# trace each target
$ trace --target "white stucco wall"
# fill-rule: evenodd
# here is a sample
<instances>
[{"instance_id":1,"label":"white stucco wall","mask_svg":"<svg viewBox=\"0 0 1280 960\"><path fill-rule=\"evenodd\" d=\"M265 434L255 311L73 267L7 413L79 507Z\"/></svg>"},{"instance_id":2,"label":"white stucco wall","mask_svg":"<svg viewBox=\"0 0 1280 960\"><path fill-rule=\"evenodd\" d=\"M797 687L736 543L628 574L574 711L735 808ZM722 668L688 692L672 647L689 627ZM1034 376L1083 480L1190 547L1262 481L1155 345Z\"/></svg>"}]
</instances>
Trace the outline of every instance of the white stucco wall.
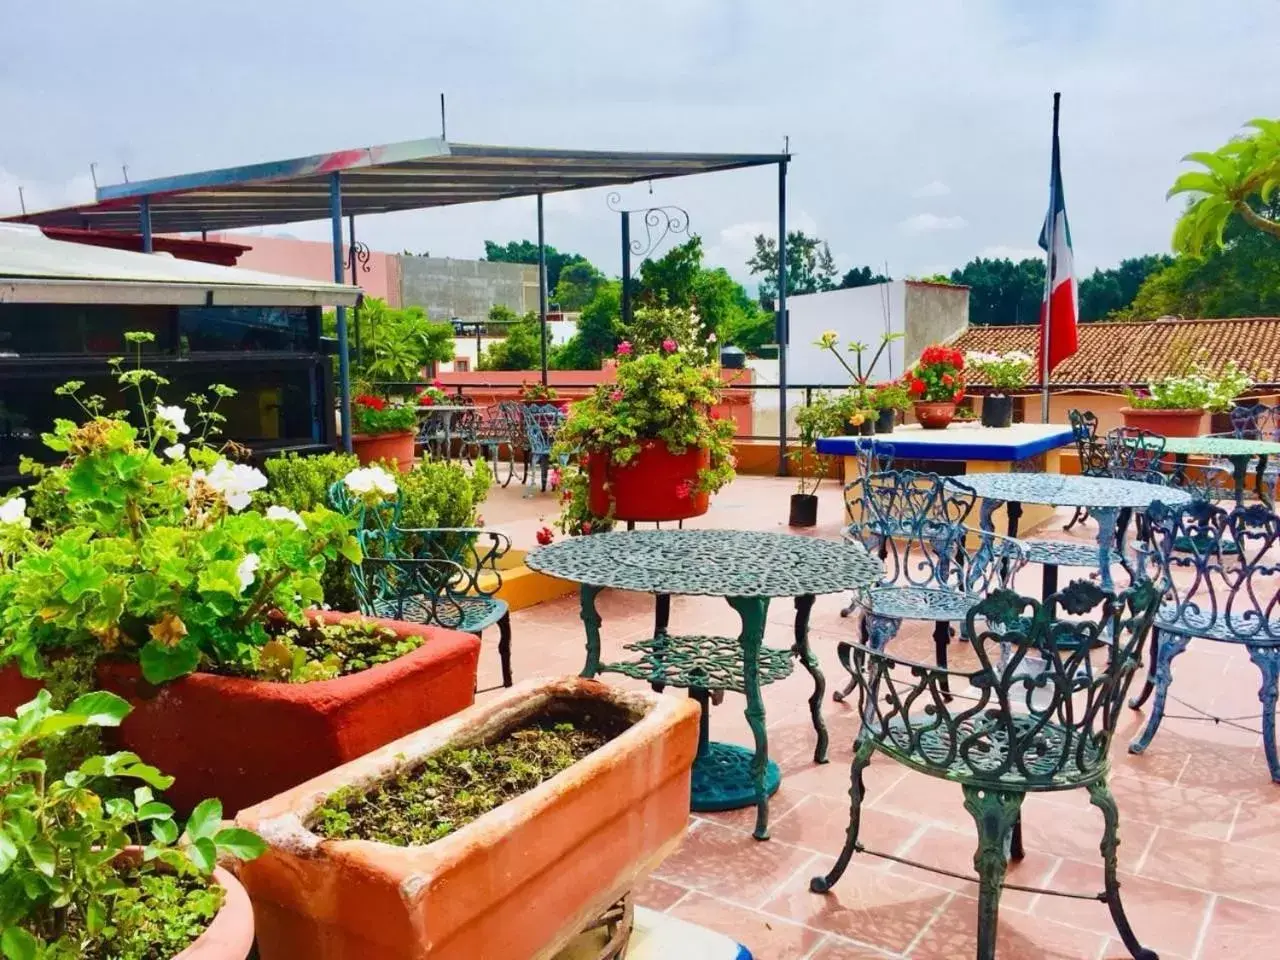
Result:
<instances>
[{"instance_id":1,"label":"white stucco wall","mask_svg":"<svg viewBox=\"0 0 1280 960\"><path fill-rule=\"evenodd\" d=\"M787 305L790 318L790 330L786 358L788 384L844 384L849 382L849 375L830 352L814 344L824 331L835 330L840 338L841 355L856 369L855 356L844 349L850 341L859 341L868 345L863 361L869 363L886 331L904 333L906 286L903 281L789 297ZM873 381L886 380L901 374L904 369L904 344L900 339L887 348L872 376Z\"/></svg>"}]
</instances>

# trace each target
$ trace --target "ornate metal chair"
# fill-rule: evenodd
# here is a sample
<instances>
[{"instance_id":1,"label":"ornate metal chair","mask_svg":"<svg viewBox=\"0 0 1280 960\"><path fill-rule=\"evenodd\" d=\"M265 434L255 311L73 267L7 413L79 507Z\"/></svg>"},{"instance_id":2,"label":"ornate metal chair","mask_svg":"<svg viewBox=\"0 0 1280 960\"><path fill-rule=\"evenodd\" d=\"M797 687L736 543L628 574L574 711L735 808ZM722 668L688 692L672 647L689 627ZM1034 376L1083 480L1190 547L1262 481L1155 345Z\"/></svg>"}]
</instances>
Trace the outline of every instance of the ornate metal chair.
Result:
<instances>
[{"instance_id":1,"label":"ornate metal chair","mask_svg":"<svg viewBox=\"0 0 1280 960\"><path fill-rule=\"evenodd\" d=\"M1091 412L1072 409L1068 415L1072 428L1082 476L1103 477L1109 476L1107 455L1105 442L1099 439L1097 433L1097 417ZM1077 524L1083 522L1089 518L1087 507L1078 506L1071 519L1064 527L1064 531L1069 531Z\"/></svg>"},{"instance_id":2,"label":"ornate metal chair","mask_svg":"<svg viewBox=\"0 0 1280 960\"><path fill-rule=\"evenodd\" d=\"M1249 730L1240 721L1261 719L1264 748L1272 779L1280 782L1275 723L1280 656L1280 517L1260 503L1226 509L1203 500L1176 507L1156 502L1147 511L1152 541L1138 552L1145 570L1164 592L1164 602L1158 612L1152 634L1147 681L1142 691L1129 705L1139 709L1154 692L1155 696L1145 730L1130 744L1130 752L1141 753L1149 746L1163 719L1172 678L1172 663L1193 638L1243 645L1263 676L1260 690L1261 716L1217 717L1186 704L1196 715L1181 719L1204 719Z\"/></svg>"},{"instance_id":3,"label":"ornate metal chair","mask_svg":"<svg viewBox=\"0 0 1280 960\"><path fill-rule=\"evenodd\" d=\"M894 457L894 449L892 445L855 437L855 457L858 467L858 476L845 483L843 488L847 522L853 524L860 521L860 497L856 494L852 498L850 495L860 479L874 473L891 473ZM847 605L839 611L842 618L847 618L859 607L860 597L854 593Z\"/></svg>"},{"instance_id":4,"label":"ornate metal chair","mask_svg":"<svg viewBox=\"0 0 1280 960\"><path fill-rule=\"evenodd\" d=\"M362 614L435 625L480 636L485 629L496 624L499 630L498 648L504 688L512 685L510 612L507 602L497 597L503 578L497 562L512 548L507 535L483 528L416 528L400 526L400 497L388 498L371 508L349 494L340 480L330 488L330 499L335 509L358 518L357 536L363 552L363 563L352 567L355 591Z\"/></svg>"},{"instance_id":5,"label":"ornate metal chair","mask_svg":"<svg viewBox=\"0 0 1280 960\"><path fill-rule=\"evenodd\" d=\"M505 449L507 466L507 477L501 482L504 488L509 485L514 475L516 462L523 447L523 425L520 413L520 405L511 401L506 401L487 406L472 416L465 439L468 455L491 462L495 482L499 475L498 466Z\"/></svg>"},{"instance_id":6,"label":"ornate metal chair","mask_svg":"<svg viewBox=\"0 0 1280 960\"><path fill-rule=\"evenodd\" d=\"M565 416L564 412L557 406L550 404L525 404L523 410L523 419L531 466L535 470L541 470L541 489L545 492L547 488L551 451L554 444L556 433ZM529 482L532 487L533 480L530 476Z\"/></svg>"},{"instance_id":7,"label":"ornate metal chair","mask_svg":"<svg viewBox=\"0 0 1280 960\"><path fill-rule=\"evenodd\" d=\"M1118 811L1107 783L1110 750L1118 715L1159 601L1158 591L1148 580L1115 595L1087 581L1076 581L1041 603L1000 588L974 606L966 614L961 632L978 659L972 671L956 671L895 657L871 645L851 645L840 654L857 687L861 720L851 772L851 813L845 844L830 872L812 879L811 891L825 894L840 879L855 852L890 858L932 871L937 868L870 849L862 844L860 815L864 796L863 771L876 752L914 770L959 784L978 831L974 882L979 883L977 960L995 958L999 901L1010 856L1021 859L1020 808L1026 793L1084 788L1103 815L1104 890L1098 895L1019 887L1034 892L1097 899L1107 903L1120 938L1136 960L1157 960L1156 954L1140 945L1124 912L1117 875ZM1033 653L1047 662L1049 668L1033 677L1018 668ZM1006 662L995 655L1010 644L1015 652ZM962 692L948 693L949 680Z\"/></svg>"},{"instance_id":8,"label":"ornate metal chair","mask_svg":"<svg viewBox=\"0 0 1280 960\"><path fill-rule=\"evenodd\" d=\"M1241 439L1272 441L1280 441L1280 407L1270 407L1260 403L1236 405L1230 413L1232 432L1225 435ZM1264 469L1263 480L1270 488L1272 503L1280 489L1280 462L1273 458ZM1215 457L1210 460L1212 465L1229 474L1233 469L1232 461L1223 457ZM1248 464L1247 473L1256 473L1256 459Z\"/></svg>"},{"instance_id":9,"label":"ornate metal chair","mask_svg":"<svg viewBox=\"0 0 1280 960\"><path fill-rule=\"evenodd\" d=\"M963 620L970 609L997 585L1007 586L1028 560L1025 549L1018 540L967 527L964 523L976 500L975 492L953 479L932 474L903 471L866 475L850 485L849 495L858 498L861 519L848 527L845 537L859 542L885 563L885 579L860 600L865 612L860 625L863 643L880 650L897 634L903 620L932 621L937 662L945 668L952 621ZM833 697L841 703L854 687L852 682ZM843 642L837 646L843 655L850 645Z\"/></svg>"}]
</instances>

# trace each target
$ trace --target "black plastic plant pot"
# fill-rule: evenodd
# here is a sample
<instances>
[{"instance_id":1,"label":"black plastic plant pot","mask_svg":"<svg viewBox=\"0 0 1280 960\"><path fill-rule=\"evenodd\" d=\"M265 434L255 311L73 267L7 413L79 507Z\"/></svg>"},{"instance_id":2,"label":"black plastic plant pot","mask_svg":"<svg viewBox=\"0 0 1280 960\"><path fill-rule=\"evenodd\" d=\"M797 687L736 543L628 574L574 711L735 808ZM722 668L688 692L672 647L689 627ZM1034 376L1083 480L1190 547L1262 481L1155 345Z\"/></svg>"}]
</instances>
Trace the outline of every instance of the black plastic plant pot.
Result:
<instances>
[{"instance_id":1,"label":"black plastic plant pot","mask_svg":"<svg viewBox=\"0 0 1280 960\"><path fill-rule=\"evenodd\" d=\"M986 427L1008 427L1012 425L1013 405L1013 399L1007 395L989 394L983 398L981 419L982 425Z\"/></svg>"},{"instance_id":2,"label":"black plastic plant pot","mask_svg":"<svg viewBox=\"0 0 1280 960\"><path fill-rule=\"evenodd\" d=\"M874 432L878 434L887 434L893 432L896 421L896 410L891 408L880 411L874 425Z\"/></svg>"},{"instance_id":3,"label":"black plastic plant pot","mask_svg":"<svg viewBox=\"0 0 1280 960\"><path fill-rule=\"evenodd\" d=\"M790 500L790 506L789 527L811 527L816 525L818 500L816 494L792 494Z\"/></svg>"},{"instance_id":4,"label":"black plastic plant pot","mask_svg":"<svg viewBox=\"0 0 1280 960\"><path fill-rule=\"evenodd\" d=\"M876 431L876 427L877 421L869 418L866 418L860 426L859 430L860 436L872 436Z\"/></svg>"}]
</instances>

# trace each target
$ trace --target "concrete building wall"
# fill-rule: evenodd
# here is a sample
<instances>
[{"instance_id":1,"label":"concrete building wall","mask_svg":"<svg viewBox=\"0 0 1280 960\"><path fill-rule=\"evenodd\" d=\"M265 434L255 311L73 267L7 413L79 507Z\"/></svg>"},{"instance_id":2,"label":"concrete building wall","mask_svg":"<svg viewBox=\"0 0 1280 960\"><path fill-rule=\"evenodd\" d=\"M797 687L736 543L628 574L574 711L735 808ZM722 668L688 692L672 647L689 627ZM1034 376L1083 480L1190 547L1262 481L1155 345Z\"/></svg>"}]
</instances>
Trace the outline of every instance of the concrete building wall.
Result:
<instances>
[{"instance_id":1,"label":"concrete building wall","mask_svg":"<svg viewBox=\"0 0 1280 960\"><path fill-rule=\"evenodd\" d=\"M399 258L400 280L400 297L403 305L422 305L431 317L443 320L458 318L468 321L484 320L493 305L502 304L519 313L538 310L538 272L536 266L528 265L429 257L403 256Z\"/></svg>"},{"instance_id":2,"label":"concrete building wall","mask_svg":"<svg viewBox=\"0 0 1280 960\"><path fill-rule=\"evenodd\" d=\"M286 237L262 236L249 233L220 232L208 234L208 240L242 244L252 247L238 259L238 265L249 269L331 283L334 279L332 246L329 242L306 241ZM399 258L393 254L372 251L368 263L360 266L356 283L368 295L382 299L392 306L401 306ZM346 282L351 279L348 271Z\"/></svg>"},{"instance_id":3,"label":"concrete building wall","mask_svg":"<svg viewBox=\"0 0 1280 960\"><path fill-rule=\"evenodd\" d=\"M917 359L923 349L933 343L942 342L964 330L969 322L969 288L909 280L904 282L905 292L905 338L901 345L908 363ZM895 368L895 375L902 373L902 368Z\"/></svg>"}]
</instances>

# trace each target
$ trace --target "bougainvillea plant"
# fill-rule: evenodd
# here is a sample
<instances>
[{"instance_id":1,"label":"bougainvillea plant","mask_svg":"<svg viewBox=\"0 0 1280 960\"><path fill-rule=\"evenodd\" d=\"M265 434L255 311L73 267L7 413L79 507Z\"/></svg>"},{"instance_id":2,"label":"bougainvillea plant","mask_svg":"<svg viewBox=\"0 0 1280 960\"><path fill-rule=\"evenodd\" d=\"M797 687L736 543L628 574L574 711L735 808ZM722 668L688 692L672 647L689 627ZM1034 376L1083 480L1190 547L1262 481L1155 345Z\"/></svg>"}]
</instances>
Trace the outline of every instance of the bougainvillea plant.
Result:
<instances>
[{"instance_id":1,"label":"bougainvillea plant","mask_svg":"<svg viewBox=\"0 0 1280 960\"><path fill-rule=\"evenodd\" d=\"M389 399L370 394L361 394L353 398L351 409L352 415L352 428L355 433L372 436L399 433L414 430L417 422L417 415L413 407L394 399Z\"/></svg>"},{"instance_id":2,"label":"bougainvillea plant","mask_svg":"<svg viewBox=\"0 0 1280 960\"><path fill-rule=\"evenodd\" d=\"M959 403L965 396L964 357L960 351L941 345L935 344L924 348L918 361L909 368L905 377L908 392L914 402Z\"/></svg>"},{"instance_id":3,"label":"bougainvillea plant","mask_svg":"<svg viewBox=\"0 0 1280 960\"><path fill-rule=\"evenodd\" d=\"M519 397L522 402L535 403L546 403L558 399L558 393L553 387L534 381L524 381L521 385Z\"/></svg>"},{"instance_id":4,"label":"bougainvillea plant","mask_svg":"<svg viewBox=\"0 0 1280 960\"><path fill-rule=\"evenodd\" d=\"M159 684L207 665L232 664L250 671L268 637L262 621L269 613L300 623L305 608L323 601L320 579L326 564L342 557L358 563L361 555L349 519L323 507L304 512L246 509L268 479L254 467L230 461L208 441L218 428L217 400L233 393L226 387L210 388L214 398L188 397L197 429L187 426L188 408L162 403L157 394L169 381L139 364L127 370L115 361L119 385L138 398L137 426L123 413L106 413L103 397L82 395L83 384L72 382L57 391L79 403L86 418L81 424L59 418L43 443L64 456L62 464L47 469L41 481L57 488L60 512L29 527L17 519L22 538L0 537L0 663L16 662L27 676L40 676L50 651L93 659L108 655L137 661L146 680ZM150 334L129 335L130 343L144 343Z\"/></svg>"}]
</instances>

